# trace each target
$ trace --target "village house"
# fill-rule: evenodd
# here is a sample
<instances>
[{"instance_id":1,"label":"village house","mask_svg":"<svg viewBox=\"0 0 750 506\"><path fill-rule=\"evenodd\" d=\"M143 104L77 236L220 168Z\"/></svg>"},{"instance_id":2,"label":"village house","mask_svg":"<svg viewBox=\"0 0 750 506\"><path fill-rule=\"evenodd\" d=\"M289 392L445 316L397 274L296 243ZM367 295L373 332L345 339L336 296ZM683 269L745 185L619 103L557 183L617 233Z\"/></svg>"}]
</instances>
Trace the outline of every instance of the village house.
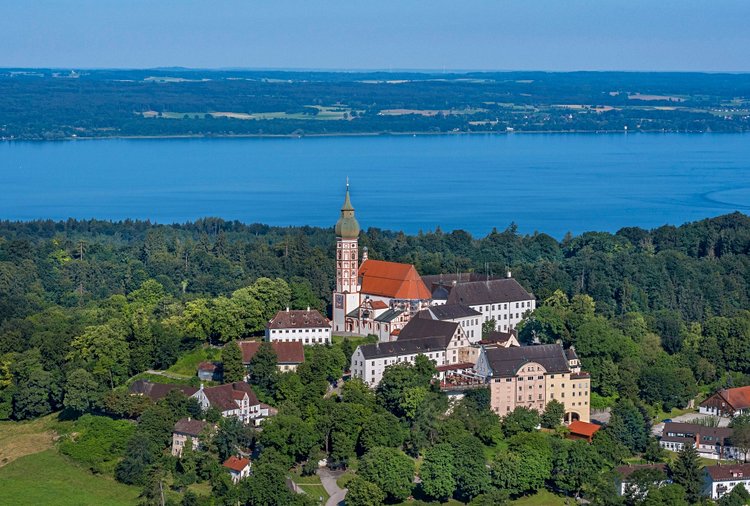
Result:
<instances>
[{"instance_id":1,"label":"village house","mask_svg":"<svg viewBox=\"0 0 750 506\"><path fill-rule=\"evenodd\" d=\"M223 417L235 416L245 424L252 423L257 426L261 424L264 419L275 414L277 410L267 405L259 402L250 385L245 382L238 382L210 387L205 387L202 383L199 388L181 385L152 383L144 380L138 380L132 384L129 391L133 395L144 395L155 401L162 399L170 392L176 390L181 392L187 396L197 399L203 410L214 407L220 411Z\"/></svg>"},{"instance_id":2,"label":"village house","mask_svg":"<svg viewBox=\"0 0 750 506\"><path fill-rule=\"evenodd\" d=\"M201 448L201 438L208 429L212 426L206 422L188 417L177 421L174 426L171 451L172 456L180 457L187 441L191 440L192 449L197 450Z\"/></svg>"},{"instance_id":3,"label":"village house","mask_svg":"<svg viewBox=\"0 0 750 506\"><path fill-rule=\"evenodd\" d=\"M481 314L481 323L495 320L495 330L504 331L514 330L527 314L536 308L536 300L534 296L523 288L508 272L505 278L498 278L482 277L476 274L445 274L433 276L426 276L422 278L428 286L432 287L431 296L435 305L444 304L459 304L470 307Z\"/></svg>"},{"instance_id":4,"label":"village house","mask_svg":"<svg viewBox=\"0 0 750 506\"><path fill-rule=\"evenodd\" d=\"M230 474L233 483L237 483L241 480L250 476L251 464L250 459L241 457L231 456L221 465L227 469Z\"/></svg>"},{"instance_id":5,"label":"village house","mask_svg":"<svg viewBox=\"0 0 750 506\"><path fill-rule=\"evenodd\" d=\"M573 349L564 350L561 344L551 344L517 347L483 346L474 369L476 374L486 379L490 387L491 409L502 417L520 406L543 412L548 402L554 399L562 403L565 407L564 422L569 423L576 420L590 422L590 375L580 370L580 362Z\"/></svg>"},{"instance_id":6,"label":"village house","mask_svg":"<svg viewBox=\"0 0 750 506\"><path fill-rule=\"evenodd\" d=\"M706 466L704 469L704 486L703 493L711 498L715 500L719 499L724 495L730 492L736 486L744 486L749 493L750 491L750 464L721 464L713 466Z\"/></svg>"},{"instance_id":7,"label":"village house","mask_svg":"<svg viewBox=\"0 0 750 506\"><path fill-rule=\"evenodd\" d=\"M291 310L287 307L285 311L279 311L267 325L265 332L265 340L271 342L298 342L304 345L330 344L332 322L316 310L311 310L308 306L307 310Z\"/></svg>"},{"instance_id":8,"label":"village house","mask_svg":"<svg viewBox=\"0 0 750 506\"><path fill-rule=\"evenodd\" d=\"M212 407L218 409L223 417L237 417L245 424L252 424L259 427L263 420L276 412L267 405L259 402L250 385L244 382L236 382L217 386L204 388L203 384L192 396L197 399L204 411Z\"/></svg>"},{"instance_id":9,"label":"village house","mask_svg":"<svg viewBox=\"0 0 750 506\"><path fill-rule=\"evenodd\" d=\"M622 496L626 496L629 492L637 494L639 492L637 487L632 484L631 476L636 472L642 470L651 469L662 472L666 478L658 483L655 482L651 484L661 486L672 482L666 477L668 473L667 465L663 463L656 463L654 464L632 464L615 468L616 486L618 495Z\"/></svg>"},{"instance_id":10,"label":"village house","mask_svg":"<svg viewBox=\"0 0 750 506\"><path fill-rule=\"evenodd\" d=\"M277 357L277 369L282 372L295 371L300 364L304 362L304 347L302 343L297 341L291 342L286 342L276 341L270 343ZM261 343L257 341L238 341L242 354L243 365L248 366L260 347Z\"/></svg>"},{"instance_id":11,"label":"village house","mask_svg":"<svg viewBox=\"0 0 750 506\"><path fill-rule=\"evenodd\" d=\"M472 356L470 343L459 323L421 318L413 318L400 332L396 341L362 345L357 348L352 356L350 368L353 378L360 378L371 387L375 387L380 381L387 366L400 362L414 363L418 355L424 355L435 363L442 375L445 371L444 366L470 368L474 362L469 363Z\"/></svg>"},{"instance_id":12,"label":"village house","mask_svg":"<svg viewBox=\"0 0 750 506\"><path fill-rule=\"evenodd\" d=\"M460 304L443 304L431 306L418 312L416 316L419 318L437 320L458 323L462 328L469 341L473 344L479 342L482 337L482 315L477 311L467 306Z\"/></svg>"},{"instance_id":13,"label":"village house","mask_svg":"<svg viewBox=\"0 0 750 506\"><path fill-rule=\"evenodd\" d=\"M750 386L745 386L741 387L725 389L720 390L709 397L700 404L699 409L700 413L723 417L733 417L742 414L750 413Z\"/></svg>"},{"instance_id":14,"label":"village house","mask_svg":"<svg viewBox=\"0 0 750 506\"><path fill-rule=\"evenodd\" d=\"M745 460L745 455L741 450L733 446L731 440L734 429L727 427L708 427L703 425L688 423L666 422L659 443L662 448L675 452L679 452L687 445L692 445L701 457L712 459L731 460Z\"/></svg>"}]
</instances>

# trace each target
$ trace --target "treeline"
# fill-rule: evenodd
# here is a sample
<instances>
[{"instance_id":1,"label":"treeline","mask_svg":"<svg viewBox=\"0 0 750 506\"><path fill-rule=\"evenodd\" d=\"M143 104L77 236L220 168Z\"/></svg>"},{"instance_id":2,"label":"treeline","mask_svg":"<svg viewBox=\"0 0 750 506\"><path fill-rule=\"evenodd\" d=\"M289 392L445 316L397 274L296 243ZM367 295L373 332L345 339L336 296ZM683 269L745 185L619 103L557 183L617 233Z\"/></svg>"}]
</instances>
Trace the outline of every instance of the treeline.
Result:
<instances>
[{"instance_id":1,"label":"treeline","mask_svg":"<svg viewBox=\"0 0 750 506\"><path fill-rule=\"evenodd\" d=\"M85 71L76 78L51 77L57 71L43 70L26 73L10 70L0 73L0 137L8 139L53 139L77 137L205 135L209 136L391 133L416 132L504 132L509 128L522 131L622 131L626 125L630 131L746 132L750 126L750 117L747 113L750 79L744 74L564 73L521 72L457 74L240 72L169 70L130 71L122 70ZM343 107L351 110L348 120L320 121L314 117L247 120L210 117L209 112L260 113L298 113L316 106ZM143 117L144 112L189 114L188 118ZM413 114L381 115L382 110L413 110ZM578 106L607 106L613 110L595 110ZM450 111L430 116L418 114L422 111ZM646 96L648 100L631 100L632 95ZM563 103L576 108L560 108Z\"/></svg>"},{"instance_id":2,"label":"treeline","mask_svg":"<svg viewBox=\"0 0 750 506\"><path fill-rule=\"evenodd\" d=\"M314 307L328 312L334 273L334 237L331 229L270 227L207 219L191 224L168 226L130 221L4 222L0 224L0 384L3 417L30 418L61 407L73 372L75 384L96 385L97 396L149 368L168 368L182 352L201 343L221 343L261 332L265 323L278 309ZM631 228L614 233L588 233L558 241L544 234L519 235L514 227L478 239L463 231L424 233L414 236L374 229L362 234L361 246L368 246L372 257L414 263L421 274L474 271L501 274L508 269L544 303L521 333L525 340L560 340L577 346L587 368L592 372L595 392L606 399L645 396L648 403L666 408L684 405L700 387L746 384L750 366L745 351L750 341L747 310L750 305L750 217L737 213L677 227L667 226L649 231Z\"/></svg>"}]
</instances>

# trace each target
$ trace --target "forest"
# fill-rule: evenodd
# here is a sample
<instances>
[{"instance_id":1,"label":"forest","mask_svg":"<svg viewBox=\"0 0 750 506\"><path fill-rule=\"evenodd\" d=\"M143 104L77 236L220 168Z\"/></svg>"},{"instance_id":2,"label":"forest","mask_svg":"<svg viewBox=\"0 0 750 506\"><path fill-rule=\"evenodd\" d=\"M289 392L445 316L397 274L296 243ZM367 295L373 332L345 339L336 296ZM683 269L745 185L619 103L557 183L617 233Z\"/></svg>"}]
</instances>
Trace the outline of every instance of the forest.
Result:
<instances>
[{"instance_id":1,"label":"forest","mask_svg":"<svg viewBox=\"0 0 750 506\"><path fill-rule=\"evenodd\" d=\"M59 451L85 466L139 489L143 504L159 504L166 484L169 504L309 504L312 498L289 493L282 478L289 473L312 475L321 457L345 475L350 505L430 503L504 504L544 492L561 499L582 497L598 505L700 504L700 461L694 453L669 454L660 449L650 432L652 421L717 388L750 383L750 216L736 213L692 223L653 229L625 228L613 233L590 232L557 240L545 234L521 235L514 226L478 238L460 230L409 235L373 228L361 233L360 245L369 247L370 257L413 263L421 274L468 272L502 274L508 269L540 302L520 328L520 340L573 344L592 378L592 408L611 409L611 419L590 444L567 440L555 402L543 414L520 408L501 420L490 410L487 390L478 390L449 410L447 399L431 381L435 368L429 360L390 367L375 392L356 380L346 382L338 395L329 391L346 369L356 341L338 338L332 346L311 347L297 372L277 373L273 352L258 353L249 367L250 383L260 398L280 410L259 432L201 411L197 404L176 393L155 404L126 394L126 386L152 369L165 370L194 353L215 350L229 364L234 340L259 335L270 317L282 307L329 309L335 247L334 230L310 227L274 227L209 218L181 225L156 225L148 222L66 221L0 222L0 420L31 420L59 411L76 426L61 441ZM667 462L671 484L621 498L614 494L613 468L632 461ZM219 422L208 449L177 460L166 450L174 421L187 415ZM254 451L254 478L234 486L220 467L221 460L241 449ZM745 426L750 441L750 420L738 419L736 431ZM642 488L664 481L645 475ZM208 487L211 497L195 492L196 484ZM743 504L743 498L731 497L721 504Z\"/></svg>"},{"instance_id":2,"label":"forest","mask_svg":"<svg viewBox=\"0 0 750 506\"><path fill-rule=\"evenodd\" d=\"M24 140L143 136L236 136L307 135L506 132L631 132L742 132L750 129L750 77L746 74L582 72L560 73L534 72L503 72L469 73L231 71L178 69L116 70L0 69L0 140Z\"/></svg>"}]
</instances>

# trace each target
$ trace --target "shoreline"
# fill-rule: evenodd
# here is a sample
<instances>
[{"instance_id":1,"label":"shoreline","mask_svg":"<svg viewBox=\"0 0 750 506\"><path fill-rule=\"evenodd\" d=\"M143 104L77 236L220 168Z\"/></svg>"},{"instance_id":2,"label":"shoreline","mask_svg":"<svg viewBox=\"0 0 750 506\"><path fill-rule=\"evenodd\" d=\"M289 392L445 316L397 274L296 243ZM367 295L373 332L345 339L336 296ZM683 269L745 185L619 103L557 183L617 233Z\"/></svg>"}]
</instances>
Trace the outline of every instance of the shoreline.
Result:
<instances>
[{"instance_id":1,"label":"shoreline","mask_svg":"<svg viewBox=\"0 0 750 506\"><path fill-rule=\"evenodd\" d=\"M52 142L110 140L114 139L121 140L218 139L291 139L341 137L381 137L436 136L465 136L488 135L492 136L533 135L541 134L546 135L579 135L583 134L592 135L611 135L615 134L626 135L644 134L648 135L659 134L704 135L750 134L750 131L727 132L705 131L638 130L634 131L614 130L548 130L520 131L516 130L511 132L504 131L438 132L413 131L409 132L391 132L387 131L377 132L345 133L273 134L241 134L223 135L201 134L169 135L121 135L99 136L72 136L49 139L30 139L0 138L0 142L4 143L21 142Z\"/></svg>"}]
</instances>

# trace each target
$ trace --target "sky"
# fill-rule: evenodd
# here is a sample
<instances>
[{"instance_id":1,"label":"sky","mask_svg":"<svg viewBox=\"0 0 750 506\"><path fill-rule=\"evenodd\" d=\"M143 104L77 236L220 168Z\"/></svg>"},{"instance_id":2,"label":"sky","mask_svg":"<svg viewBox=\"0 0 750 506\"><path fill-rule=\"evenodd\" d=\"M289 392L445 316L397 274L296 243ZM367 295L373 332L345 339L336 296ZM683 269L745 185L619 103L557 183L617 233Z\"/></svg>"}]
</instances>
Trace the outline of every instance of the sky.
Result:
<instances>
[{"instance_id":1,"label":"sky","mask_svg":"<svg viewBox=\"0 0 750 506\"><path fill-rule=\"evenodd\" d=\"M750 0L741 0L252 0L0 0L0 67L115 68L148 68L157 66L318 69L549 70L750 71Z\"/></svg>"}]
</instances>

